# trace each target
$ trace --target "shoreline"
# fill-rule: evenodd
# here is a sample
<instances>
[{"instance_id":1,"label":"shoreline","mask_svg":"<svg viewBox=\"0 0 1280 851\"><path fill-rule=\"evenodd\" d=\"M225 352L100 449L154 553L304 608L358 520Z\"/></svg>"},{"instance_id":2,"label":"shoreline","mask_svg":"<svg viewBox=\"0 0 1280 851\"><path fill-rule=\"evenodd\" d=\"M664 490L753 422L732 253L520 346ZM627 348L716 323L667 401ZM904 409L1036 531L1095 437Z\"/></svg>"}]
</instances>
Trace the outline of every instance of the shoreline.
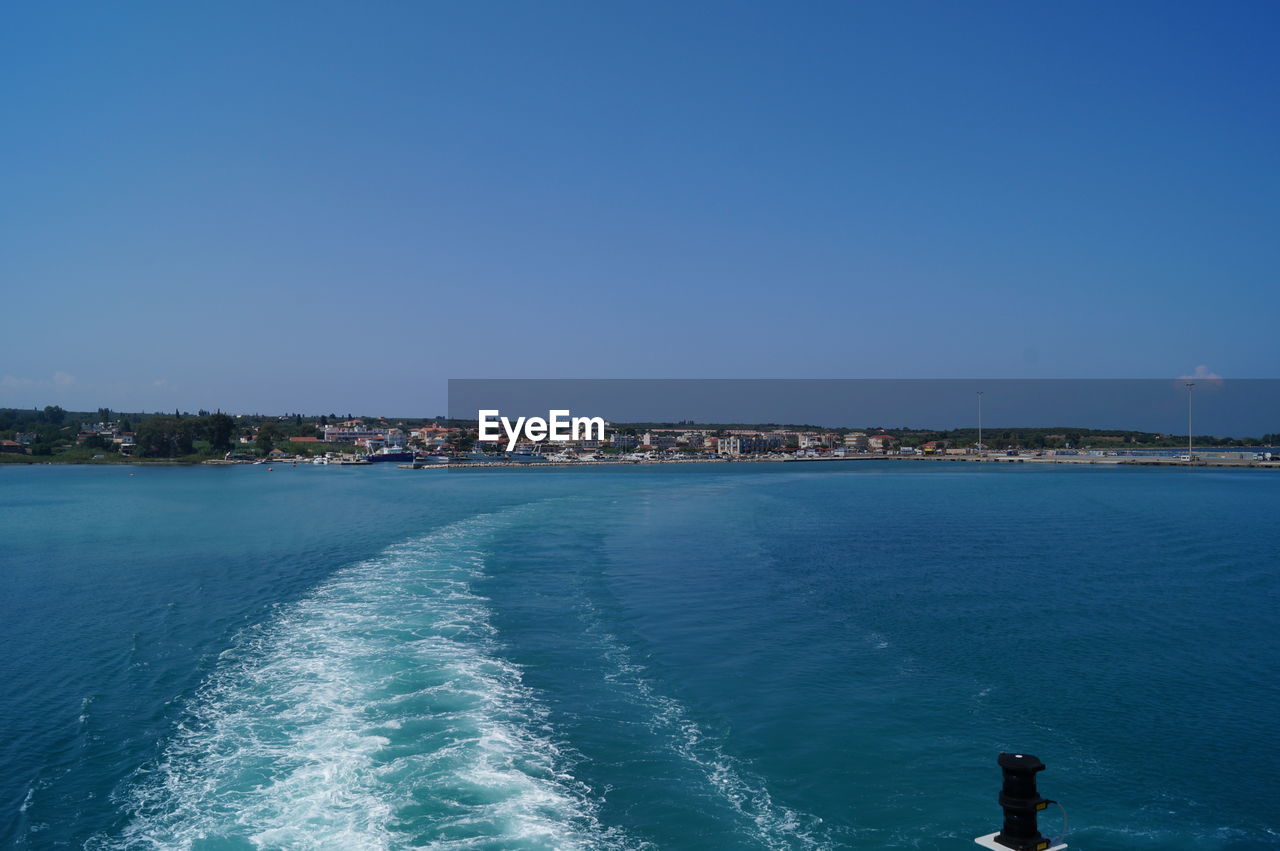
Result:
<instances>
[{"instance_id":1,"label":"shoreline","mask_svg":"<svg viewBox=\"0 0 1280 851\"><path fill-rule=\"evenodd\" d=\"M791 464L876 461L950 463L1083 465L1103 466L1208 467L1243 469L1280 469L1280 461L1205 458L1189 461L1172 458L1046 456L1042 457L882 455L869 454L834 458L726 458L619 460L584 460L568 462L514 462L506 461L433 464L415 467L409 464L384 465L353 463L332 465L348 467L394 467L398 469L435 470L514 469L522 468L557 469L591 466L609 466L614 467L727 464ZM43 461L33 460L0 462L0 469L11 466L74 467L82 466L105 467L202 467L265 466L259 463L215 460L187 461L164 459L144 461ZM267 463L271 467L315 466L309 461L281 460Z\"/></svg>"},{"instance_id":2,"label":"shoreline","mask_svg":"<svg viewBox=\"0 0 1280 851\"><path fill-rule=\"evenodd\" d=\"M770 464L883 461L908 462L1010 464L1027 463L1079 465L1185 467L1208 467L1280 469L1280 461L1256 461L1225 459L1200 459L1188 462L1175 459L1116 457L993 457L861 455L852 457L832 458L759 458L725 459L603 461L596 460L567 462L469 462L429 465L417 467L407 464L396 465L398 469L429 470L440 469L447 470L511 468L571 468L583 466L618 466L763 463Z\"/></svg>"}]
</instances>

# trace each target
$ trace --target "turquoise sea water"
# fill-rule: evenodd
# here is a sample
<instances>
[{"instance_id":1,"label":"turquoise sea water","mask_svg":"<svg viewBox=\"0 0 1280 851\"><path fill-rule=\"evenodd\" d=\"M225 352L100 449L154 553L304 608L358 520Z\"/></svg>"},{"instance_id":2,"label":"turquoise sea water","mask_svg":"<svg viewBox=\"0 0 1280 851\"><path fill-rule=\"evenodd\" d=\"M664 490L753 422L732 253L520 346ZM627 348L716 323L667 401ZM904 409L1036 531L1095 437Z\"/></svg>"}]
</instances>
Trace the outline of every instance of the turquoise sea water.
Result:
<instances>
[{"instance_id":1,"label":"turquoise sea water","mask_svg":"<svg viewBox=\"0 0 1280 851\"><path fill-rule=\"evenodd\" d=\"M0 468L0 844L22 848L745 848L962 848L999 825L997 751L1030 750L1048 763L1041 790L1068 805L1073 849L1232 849L1280 847L1280 613L1280 476L1264 471L1125 469L884 462L416 472L371 468Z\"/></svg>"}]
</instances>

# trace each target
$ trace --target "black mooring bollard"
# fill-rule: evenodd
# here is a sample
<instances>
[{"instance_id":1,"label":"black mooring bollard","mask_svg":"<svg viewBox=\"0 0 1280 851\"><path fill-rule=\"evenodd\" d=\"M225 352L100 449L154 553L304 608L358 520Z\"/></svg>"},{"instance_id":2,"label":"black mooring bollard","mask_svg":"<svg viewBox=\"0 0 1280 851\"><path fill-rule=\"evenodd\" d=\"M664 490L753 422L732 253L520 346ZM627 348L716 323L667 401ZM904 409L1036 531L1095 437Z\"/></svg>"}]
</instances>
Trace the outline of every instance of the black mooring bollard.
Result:
<instances>
[{"instance_id":1,"label":"black mooring bollard","mask_svg":"<svg viewBox=\"0 0 1280 851\"><path fill-rule=\"evenodd\" d=\"M1037 789L1036 774L1045 769L1045 765L1035 756L1028 754L1000 753L998 763L1003 773L1003 785L998 799L1004 814L1003 828L995 837L995 843L1017 851L1042 851L1049 848L1050 842L1038 830L1038 813L1052 803L1041 796Z\"/></svg>"},{"instance_id":2,"label":"black mooring bollard","mask_svg":"<svg viewBox=\"0 0 1280 851\"><path fill-rule=\"evenodd\" d=\"M1003 772L1003 785L998 799L1004 815L1002 831L975 838L977 844L993 851L1008 849L1015 851L1062 851L1068 847L1064 842L1056 844L1041 835L1037 824L1039 812L1056 802L1044 798L1038 793L1036 774L1045 769L1045 765L1036 757L1030 754L1000 753L997 761Z\"/></svg>"}]
</instances>

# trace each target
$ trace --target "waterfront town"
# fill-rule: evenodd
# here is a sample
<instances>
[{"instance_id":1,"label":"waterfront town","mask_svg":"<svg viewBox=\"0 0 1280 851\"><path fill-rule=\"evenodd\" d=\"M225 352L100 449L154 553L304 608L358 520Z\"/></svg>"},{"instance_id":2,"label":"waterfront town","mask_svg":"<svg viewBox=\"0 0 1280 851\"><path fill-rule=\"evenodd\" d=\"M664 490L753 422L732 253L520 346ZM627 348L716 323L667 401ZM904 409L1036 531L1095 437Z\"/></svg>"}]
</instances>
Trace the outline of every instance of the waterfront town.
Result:
<instances>
[{"instance_id":1,"label":"waterfront town","mask_svg":"<svg viewBox=\"0 0 1280 851\"><path fill-rule=\"evenodd\" d=\"M1280 463L1280 454L1273 449L1280 435L1267 434L1257 438L1228 438L1095 429L1006 428L938 430L676 423L606 423L603 438L540 443L522 439L510 445L478 442L476 423L442 418L413 420L373 417L229 415L224 413L120 414L101 408L96 413L74 414L52 406L42 410L0 410L0 462L55 463L110 463L149 462L227 464L270 463L363 465L389 462L412 468L550 464L903 459L1021 461L1073 463L1216 463L1269 466Z\"/></svg>"}]
</instances>

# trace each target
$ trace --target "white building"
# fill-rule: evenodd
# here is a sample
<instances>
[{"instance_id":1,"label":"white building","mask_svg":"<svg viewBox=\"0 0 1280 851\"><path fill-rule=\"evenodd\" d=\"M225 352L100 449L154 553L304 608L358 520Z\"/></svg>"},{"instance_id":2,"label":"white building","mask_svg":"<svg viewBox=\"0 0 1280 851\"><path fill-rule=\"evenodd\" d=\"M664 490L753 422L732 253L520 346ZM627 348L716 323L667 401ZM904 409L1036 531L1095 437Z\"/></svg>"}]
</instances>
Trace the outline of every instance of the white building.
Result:
<instances>
[{"instance_id":1,"label":"white building","mask_svg":"<svg viewBox=\"0 0 1280 851\"><path fill-rule=\"evenodd\" d=\"M721 455L737 456L741 454L741 438L734 436L718 438L716 444L717 453Z\"/></svg>"},{"instance_id":2,"label":"white building","mask_svg":"<svg viewBox=\"0 0 1280 851\"><path fill-rule=\"evenodd\" d=\"M359 425L349 426L344 425L340 426L326 426L324 430L324 443L354 443L358 441L381 436L382 432Z\"/></svg>"},{"instance_id":3,"label":"white building","mask_svg":"<svg viewBox=\"0 0 1280 851\"><path fill-rule=\"evenodd\" d=\"M676 439L674 435L655 432L650 431L645 433L641 438L640 443L642 445L665 449L671 448L676 445Z\"/></svg>"},{"instance_id":4,"label":"white building","mask_svg":"<svg viewBox=\"0 0 1280 851\"><path fill-rule=\"evenodd\" d=\"M860 452L868 450L869 442L866 434L862 432L851 432L846 434L843 441L846 449Z\"/></svg>"}]
</instances>

